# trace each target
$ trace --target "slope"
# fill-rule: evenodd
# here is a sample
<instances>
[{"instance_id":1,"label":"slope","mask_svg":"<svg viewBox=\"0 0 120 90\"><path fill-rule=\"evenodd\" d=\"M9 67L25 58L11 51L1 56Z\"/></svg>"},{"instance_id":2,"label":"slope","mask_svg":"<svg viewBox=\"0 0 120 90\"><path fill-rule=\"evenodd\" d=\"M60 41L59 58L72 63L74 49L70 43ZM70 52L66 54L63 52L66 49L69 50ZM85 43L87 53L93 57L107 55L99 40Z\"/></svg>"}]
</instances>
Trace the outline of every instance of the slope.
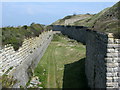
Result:
<instances>
[{"instance_id":1,"label":"slope","mask_svg":"<svg viewBox=\"0 0 120 90\"><path fill-rule=\"evenodd\" d=\"M85 26L92 30L96 30L102 32L109 33L107 32L112 33L114 33L115 38L120 38L120 24L119 26L120 22L120 16L119 18L120 14L120 1L111 7L107 8L103 10L97 14L91 15L88 14L84 15L69 16L69 19L67 15L65 18L61 19L56 22L55 22L51 25L68 25L81 26ZM67 20L67 24L66 22Z\"/></svg>"}]
</instances>

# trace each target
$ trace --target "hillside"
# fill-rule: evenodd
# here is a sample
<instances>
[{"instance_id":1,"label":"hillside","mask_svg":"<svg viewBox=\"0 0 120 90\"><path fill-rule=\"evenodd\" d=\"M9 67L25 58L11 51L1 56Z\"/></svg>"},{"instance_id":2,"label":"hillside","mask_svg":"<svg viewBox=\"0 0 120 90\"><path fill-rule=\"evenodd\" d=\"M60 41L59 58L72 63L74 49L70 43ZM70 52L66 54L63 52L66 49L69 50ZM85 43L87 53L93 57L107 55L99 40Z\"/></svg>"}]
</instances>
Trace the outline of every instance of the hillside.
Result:
<instances>
[{"instance_id":1,"label":"hillside","mask_svg":"<svg viewBox=\"0 0 120 90\"><path fill-rule=\"evenodd\" d=\"M120 38L120 25L118 25L120 20L119 16L120 14L120 1L111 7L107 8L103 10L97 14L91 15L88 14L80 15L67 16L64 18L57 21L52 24L53 25L68 25L81 26L85 26L91 29L92 30L97 30L101 32L110 32L115 34L113 35L117 38Z\"/></svg>"},{"instance_id":2,"label":"hillside","mask_svg":"<svg viewBox=\"0 0 120 90\"><path fill-rule=\"evenodd\" d=\"M20 46L21 46L24 39L27 38L38 36L40 35L38 34L41 34L43 32L44 28L44 26L39 24L35 24L33 22L30 26L24 25L25 26L13 27L3 27L2 30L2 46L7 45L5 44L10 44L15 48L13 49L18 50Z\"/></svg>"},{"instance_id":3,"label":"hillside","mask_svg":"<svg viewBox=\"0 0 120 90\"><path fill-rule=\"evenodd\" d=\"M92 17L94 15L87 14L83 14L85 15L71 15L67 16L62 19L57 20L57 21L51 24L55 25L74 25L75 22L84 20Z\"/></svg>"}]
</instances>

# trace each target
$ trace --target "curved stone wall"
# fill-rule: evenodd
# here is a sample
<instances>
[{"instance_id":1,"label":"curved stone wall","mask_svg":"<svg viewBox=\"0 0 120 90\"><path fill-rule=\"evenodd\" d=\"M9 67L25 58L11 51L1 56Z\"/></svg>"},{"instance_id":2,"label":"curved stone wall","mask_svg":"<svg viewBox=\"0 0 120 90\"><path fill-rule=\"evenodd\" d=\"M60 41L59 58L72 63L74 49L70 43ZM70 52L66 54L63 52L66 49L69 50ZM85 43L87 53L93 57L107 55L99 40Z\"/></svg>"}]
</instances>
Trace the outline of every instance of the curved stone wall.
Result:
<instances>
[{"instance_id":1,"label":"curved stone wall","mask_svg":"<svg viewBox=\"0 0 120 90\"><path fill-rule=\"evenodd\" d=\"M86 75L88 82L89 87L92 88L120 88L120 55L120 39L114 39L112 34L111 33L107 34L102 33L95 31L89 30L85 27L81 26L65 26L53 25L53 31L60 31L65 35L66 35L71 38L83 43L84 44L86 44L86 54L85 69Z\"/></svg>"}]
</instances>

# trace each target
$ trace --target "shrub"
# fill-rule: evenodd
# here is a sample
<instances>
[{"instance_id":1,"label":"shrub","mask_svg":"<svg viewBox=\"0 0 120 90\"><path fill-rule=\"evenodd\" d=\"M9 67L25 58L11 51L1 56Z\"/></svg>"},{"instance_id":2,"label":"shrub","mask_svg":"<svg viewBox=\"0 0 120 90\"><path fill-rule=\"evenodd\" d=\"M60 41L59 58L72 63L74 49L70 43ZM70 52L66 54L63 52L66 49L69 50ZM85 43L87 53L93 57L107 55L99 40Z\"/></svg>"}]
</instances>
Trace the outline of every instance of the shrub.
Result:
<instances>
[{"instance_id":1,"label":"shrub","mask_svg":"<svg viewBox=\"0 0 120 90\"><path fill-rule=\"evenodd\" d=\"M13 77L14 76L9 76L4 74L0 80L1 83L2 81L2 88L12 88L12 87L17 81L18 80L14 80Z\"/></svg>"},{"instance_id":2,"label":"shrub","mask_svg":"<svg viewBox=\"0 0 120 90\"><path fill-rule=\"evenodd\" d=\"M3 27L2 30L2 44L3 46L7 44L11 44L14 48L16 50L18 50L20 46L21 46L24 39L27 38L38 36L40 35L38 34L41 34L44 30L44 29L43 25L33 23L29 26L25 25L20 27L21 26L15 27L9 27L11 26L7 27Z\"/></svg>"},{"instance_id":3,"label":"shrub","mask_svg":"<svg viewBox=\"0 0 120 90\"><path fill-rule=\"evenodd\" d=\"M114 37L118 39L120 39L120 30L118 31L113 33Z\"/></svg>"}]
</instances>

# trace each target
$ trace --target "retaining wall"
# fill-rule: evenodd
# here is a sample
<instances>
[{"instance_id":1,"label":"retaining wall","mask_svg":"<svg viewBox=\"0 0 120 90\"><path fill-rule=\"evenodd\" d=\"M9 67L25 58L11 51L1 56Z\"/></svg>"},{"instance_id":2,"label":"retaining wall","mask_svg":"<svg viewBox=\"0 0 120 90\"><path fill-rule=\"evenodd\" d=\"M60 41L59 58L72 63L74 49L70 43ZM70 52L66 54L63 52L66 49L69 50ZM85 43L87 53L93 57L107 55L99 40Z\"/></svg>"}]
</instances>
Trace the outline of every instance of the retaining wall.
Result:
<instances>
[{"instance_id":1,"label":"retaining wall","mask_svg":"<svg viewBox=\"0 0 120 90\"><path fill-rule=\"evenodd\" d=\"M1 56L2 60L0 60L0 75L2 76L4 74L12 75L17 81L17 83L12 87L15 88L20 88L18 87L22 86L24 87L28 81L34 69L43 55L46 49L51 41L51 40L53 36L53 35L52 31L48 31L50 32L43 32L43 33L38 36L40 37L32 37L34 38L25 39L22 45L19 49L18 51L14 51L13 47L11 45L7 45L2 49L0 53L0 58Z\"/></svg>"},{"instance_id":2,"label":"retaining wall","mask_svg":"<svg viewBox=\"0 0 120 90\"><path fill-rule=\"evenodd\" d=\"M53 31L57 31L57 30L71 38L83 43L84 44L86 44L86 54L85 69L86 75L88 82L89 87L92 88L120 88L120 60L119 56L120 52L120 39L114 39L112 34L111 33L107 34L102 33L95 31L89 30L85 27L79 26L64 26L54 25L53 27Z\"/></svg>"}]
</instances>

